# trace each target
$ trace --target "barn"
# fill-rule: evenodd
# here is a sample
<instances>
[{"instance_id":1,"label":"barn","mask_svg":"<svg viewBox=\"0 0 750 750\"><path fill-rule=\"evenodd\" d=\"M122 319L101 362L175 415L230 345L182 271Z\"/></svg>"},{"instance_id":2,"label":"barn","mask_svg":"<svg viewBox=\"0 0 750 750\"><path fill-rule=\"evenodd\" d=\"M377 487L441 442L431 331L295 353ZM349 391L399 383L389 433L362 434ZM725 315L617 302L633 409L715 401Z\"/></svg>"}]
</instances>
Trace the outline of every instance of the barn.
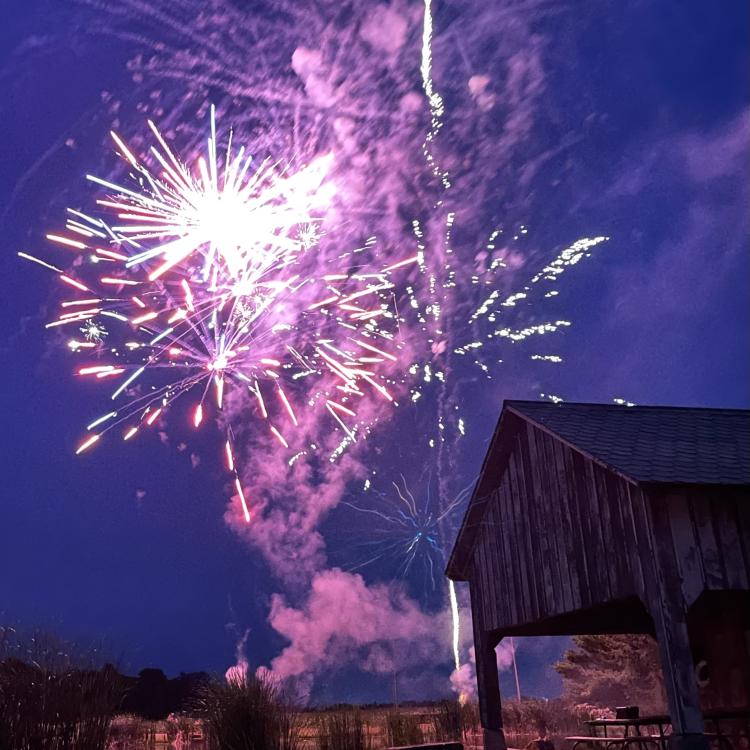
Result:
<instances>
[{"instance_id":1,"label":"barn","mask_svg":"<svg viewBox=\"0 0 750 750\"><path fill-rule=\"evenodd\" d=\"M674 748L706 748L704 713L711 708L747 708L750 696L750 411L741 410L513 401L506 401L445 571L451 580L469 582L481 719L486 749L504 748L495 647L506 636L649 633L657 639L668 701Z\"/></svg>"}]
</instances>

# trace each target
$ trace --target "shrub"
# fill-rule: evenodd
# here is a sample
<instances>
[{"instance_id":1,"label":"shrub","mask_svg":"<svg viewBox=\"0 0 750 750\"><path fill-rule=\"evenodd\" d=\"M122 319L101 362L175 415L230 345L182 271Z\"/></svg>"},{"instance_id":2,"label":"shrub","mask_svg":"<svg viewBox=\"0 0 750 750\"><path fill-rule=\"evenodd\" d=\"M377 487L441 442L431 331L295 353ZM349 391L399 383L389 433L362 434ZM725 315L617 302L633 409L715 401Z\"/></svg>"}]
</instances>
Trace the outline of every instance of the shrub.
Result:
<instances>
[{"instance_id":1,"label":"shrub","mask_svg":"<svg viewBox=\"0 0 750 750\"><path fill-rule=\"evenodd\" d=\"M463 732L466 735L473 733L478 733L481 729L478 703L472 701L468 701L461 706L461 720Z\"/></svg>"},{"instance_id":2,"label":"shrub","mask_svg":"<svg viewBox=\"0 0 750 750\"><path fill-rule=\"evenodd\" d=\"M109 729L109 743L115 747L125 747L138 742L142 741L148 730L146 724L142 718L138 716L130 714L118 714L113 720Z\"/></svg>"},{"instance_id":3,"label":"shrub","mask_svg":"<svg viewBox=\"0 0 750 750\"><path fill-rule=\"evenodd\" d=\"M438 704L435 711L432 715L433 730L436 742L461 741L463 732L463 710L458 701L444 700Z\"/></svg>"},{"instance_id":4,"label":"shrub","mask_svg":"<svg viewBox=\"0 0 750 750\"><path fill-rule=\"evenodd\" d=\"M5 750L24 750L38 747L47 750L102 750L106 744L111 721L122 697L123 687L121 677L112 666L101 669L80 666L84 660L74 657L71 646L49 636L36 634L26 639L20 638L12 628L0 628L0 749Z\"/></svg>"}]
</instances>

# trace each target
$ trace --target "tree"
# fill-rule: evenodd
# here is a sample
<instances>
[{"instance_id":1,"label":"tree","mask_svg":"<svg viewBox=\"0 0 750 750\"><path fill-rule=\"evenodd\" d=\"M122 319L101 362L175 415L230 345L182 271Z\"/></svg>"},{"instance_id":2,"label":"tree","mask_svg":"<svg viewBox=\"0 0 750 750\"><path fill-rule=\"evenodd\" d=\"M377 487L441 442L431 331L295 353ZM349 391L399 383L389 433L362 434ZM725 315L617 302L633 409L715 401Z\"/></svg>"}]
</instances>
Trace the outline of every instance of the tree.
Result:
<instances>
[{"instance_id":1,"label":"tree","mask_svg":"<svg viewBox=\"0 0 750 750\"><path fill-rule=\"evenodd\" d=\"M556 671L562 676L565 692L575 703L584 703L611 708L623 705L638 705L644 714L663 711L666 703L656 641L648 635L580 635L573 637L574 647L566 652L562 660L555 665Z\"/></svg>"},{"instance_id":2,"label":"tree","mask_svg":"<svg viewBox=\"0 0 750 750\"><path fill-rule=\"evenodd\" d=\"M137 680L123 701L123 709L150 720L161 720L167 717L170 711L168 691L168 679L161 669L145 668L140 671Z\"/></svg>"}]
</instances>

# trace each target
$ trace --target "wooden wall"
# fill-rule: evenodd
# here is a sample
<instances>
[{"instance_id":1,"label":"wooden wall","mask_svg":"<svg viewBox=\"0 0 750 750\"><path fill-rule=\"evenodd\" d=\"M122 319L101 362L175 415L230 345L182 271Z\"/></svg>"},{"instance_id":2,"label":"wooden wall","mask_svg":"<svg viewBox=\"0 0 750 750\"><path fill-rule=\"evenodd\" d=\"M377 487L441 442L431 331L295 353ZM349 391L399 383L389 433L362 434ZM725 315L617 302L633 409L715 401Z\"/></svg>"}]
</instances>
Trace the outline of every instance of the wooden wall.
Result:
<instances>
[{"instance_id":1,"label":"wooden wall","mask_svg":"<svg viewBox=\"0 0 750 750\"><path fill-rule=\"evenodd\" d=\"M697 492L651 496L634 483L606 469L553 436L522 419L517 419L506 469L492 493L476 534L469 569L473 608L481 608L481 618L488 630L507 629L637 596L647 605L659 597L657 577L675 574L683 581L688 606L705 587L749 587L750 501L745 490L736 493L732 503Z\"/></svg>"},{"instance_id":2,"label":"wooden wall","mask_svg":"<svg viewBox=\"0 0 750 750\"><path fill-rule=\"evenodd\" d=\"M684 599L688 606L692 605L703 591L746 590L750 589L750 492L744 488L705 487L701 488L667 488L650 493L650 507L654 534L660 541L657 552L661 569L675 578L679 583Z\"/></svg>"}]
</instances>

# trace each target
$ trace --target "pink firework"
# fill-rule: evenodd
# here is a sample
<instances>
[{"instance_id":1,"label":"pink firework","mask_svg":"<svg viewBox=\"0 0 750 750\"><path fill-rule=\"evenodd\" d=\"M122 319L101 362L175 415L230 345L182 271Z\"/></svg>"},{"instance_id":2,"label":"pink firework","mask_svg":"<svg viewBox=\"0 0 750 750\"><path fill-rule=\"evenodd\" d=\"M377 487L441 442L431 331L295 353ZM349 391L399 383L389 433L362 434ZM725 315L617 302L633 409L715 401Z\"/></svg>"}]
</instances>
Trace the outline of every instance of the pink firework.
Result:
<instances>
[{"instance_id":1,"label":"pink firework","mask_svg":"<svg viewBox=\"0 0 750 750\"><path fill-rule=\"evenodd\" d=\"M65 230L46 235L57 247L80 256L73 274L27 253L18 254L55 272L71 296L61 302L59 315L46 326L77 330L67 343L72 353L87 360L76 368L76 375L113 384L108 411L88 425L88 433L75 452L81 454L117 427L126 442L153 425L178 398L192 398L188 420L197 429L211 410L221 411L227 388L241 388L269 436L288 449L287 435L297 427L299 408L323 408L352 441L358 400L372 394L392 402L388 373L397 359L396 317L392 311L393 273L418 261L417 256L397 260L383 267L371 268L372 244L330 257L322 251L318 230L333 187L326 181L331 157L323 157L293 173L267 160L256 166L243 147L232 151L232 133L220 155L213 108L207 148L191 167L179 160L153 122L148 122L155 140L147 161L137 158L119 135L111 133L119 153L129 167L128 179L122 184L88 176L107 193L97 201L97 216L69 209ZM230 426L224 451L247 522L251 515L234 456Z\"/></svg>"}]
</instances>

